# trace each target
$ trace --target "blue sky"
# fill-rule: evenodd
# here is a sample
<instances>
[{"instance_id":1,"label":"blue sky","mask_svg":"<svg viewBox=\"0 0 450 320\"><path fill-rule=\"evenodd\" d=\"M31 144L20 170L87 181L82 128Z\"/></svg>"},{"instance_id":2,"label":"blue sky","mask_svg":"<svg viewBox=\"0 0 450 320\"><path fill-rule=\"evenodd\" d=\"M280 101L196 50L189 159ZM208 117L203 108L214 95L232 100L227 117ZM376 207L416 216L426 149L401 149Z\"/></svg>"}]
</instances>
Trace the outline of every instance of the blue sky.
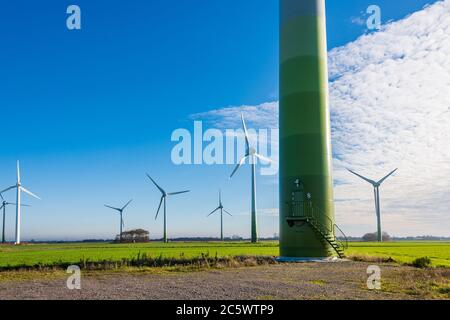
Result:
<instances>
[{"instance_id":1,"label":"blue sky","mask_svg":"<svg viewBox=\"0 0 450 320\"><path fill-rule=\"evenodd\" d=\"M147 171L168 190L191 189L193 193L169 199L169 234L173 236L212 236L218 234L219 217L206 219L206 214L217 206L217 191L223 189L225 206L236 216L226 220L226 235L238 234L247 237L250 231L248 170L243 170L235 180L229 181L230 166L173 166L170 159L170 151L174 145L170 140L172 130L183 127L192 130L190 115L228 106L253 105L278 99L278 0L186 1L182 0L120 1L40 1L31 3L19 0L2 4L0 10L0 101L2 137L2 151L0 155L0 185L6 187L15 182L15 160L21 159L24 185L42 197L42 202L25 198L33 207L23 211L23 235L25 239L59 239L108 238L116 234L119 219L102 204L118 206L133 198L134 202L125 216L126 228L143 227L150 230L152 238L161 236L162 220L153 221L160 194L144 177ZM373 1L349 1L327 0L328 37L329 49L346 45L366 32L365 27L355 22ZM383 22L400 19L435 1L418 0L398 1L379 1ZM277 186L270 177L258 179L259 208L269 210L278 207ZM66 9L69 4L79 4L82 14L82 30L70 31L65 27ZM263 213L259 219L262 236L271 236L278 231L278 217ZM13 236L13 207L8 210L8 239ZM370 230L370 226L348 232L357 235ZM8 200L14 200L13 194L7 194Z\"/></svg>"}]
</instances>

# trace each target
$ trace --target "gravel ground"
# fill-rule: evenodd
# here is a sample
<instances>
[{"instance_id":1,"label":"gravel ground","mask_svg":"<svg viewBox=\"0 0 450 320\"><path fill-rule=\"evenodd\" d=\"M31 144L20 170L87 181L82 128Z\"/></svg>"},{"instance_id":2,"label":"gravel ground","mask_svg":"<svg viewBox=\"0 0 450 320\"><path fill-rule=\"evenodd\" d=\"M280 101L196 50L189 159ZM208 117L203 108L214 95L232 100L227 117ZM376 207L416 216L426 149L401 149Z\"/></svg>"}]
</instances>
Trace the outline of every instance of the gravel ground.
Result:
<instances>
[{"instance_id":1,"label":"gravel ground","mask_svg":"<svg viewBox=\"0 0 450 320\"><path fill-rule=\"evenodd\" d=\"M25 280L0 280L0 299L89 299L140 299L159 300L182 299L194 300L199 299L219 300L252 299L296 299L300 300L313 299L416 299L431 298L433 284L448 280L448 270L429 271L400 266L385 264L381 265L383 286L382 291L372 291L367 289L366 283L368 276L366 271L369 264L360 262L341 262L333 263L282 264L232 269L211 270L195 272L172 272L159 274L140 272L128 273L124 272L108 273L97 272L82 275L81 290L68 290L66 286L66 278Z\"/></svg>"}]
</instances>

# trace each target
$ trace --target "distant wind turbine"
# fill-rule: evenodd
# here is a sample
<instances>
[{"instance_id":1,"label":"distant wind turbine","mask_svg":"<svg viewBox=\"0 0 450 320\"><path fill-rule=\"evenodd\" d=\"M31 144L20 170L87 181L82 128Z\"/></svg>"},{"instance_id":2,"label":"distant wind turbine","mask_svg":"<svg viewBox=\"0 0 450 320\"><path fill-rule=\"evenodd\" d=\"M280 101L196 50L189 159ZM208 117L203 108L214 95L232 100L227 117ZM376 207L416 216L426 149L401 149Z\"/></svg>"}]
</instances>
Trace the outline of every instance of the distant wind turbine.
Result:
<instances>
[{"instance_id":1,"label":"distant wind turbine","mask_svg":"<svg viewBox=\"0 0 450 320\"><path fill-rule=\"evenodd\" d=\"M164 233L163 238L165 243L168 243L167 230L167 210L166 205L167 201L167 197L190 192L189 190L185 191L176 192L168 193L157 184L148 173L147 176L149 178L162 194L158 209L156 215L155 220L157 219L161 208L161 206L164 201Z\"/></svg>"},{"instance_id":2,"label":"distant wind turbine","mask_svg":"<svg viewBox=\"0 0 450 320\"><path fill-rule=\"evenodd\" d=\"M40 198L22 186L21 182L20 173L20 168L19 161L17 161L17 180L16 185L10 187L4 190L0 191L0 193L3 193L12 189L16 189L17 193L16 192L16 197L17 197L15 205L16 205L16 222L15 239L15 243L16 245L20 244L20 240L21 236L20 232L21 230L21 193L22 191L26 193L35 198L40 200Z\"/></svg>"},{"instance_id":3,"label":"distant wind turbine","mask_svg":"<svg viewBox=\"0 0 450 320\"><path fill-rule=\"evenodd\" d=\"M227 213L230 216L232 216L229 212L225 210L223 205L222 202L221 197L221 193L219 190L219 206L214 210L206 217L208 217L212 215L220 210L221 222L221 241L224 241L223 222L223 212Z\"/></svg>"},{"instance_id":4,"label":"distant wind turbine","mask_svg":"<svg viewBox=\"0 0 450 320\"><path fill-rule=\"evenodd\" d=\"M248 133L246 125L243 114L241 114L241 119L245 137L246 148L246 152L244 157L240 161L232 173L230 179L233 177L246 160L248 158L250 159L251 169L251 193L252 191L251 200L251 239L252 243L258 243L257 217L256 192L256 157L266 162L273 162L272 160L257 153L256 149L250 146Z\"/></svg>"},{"instance_id":5,"label":"distant wind turbine","mask_svg":"<svg viewBox=\"0 0 450 320\"><path fill-rule=\"evenodd\" d=\"M104 206L111 209L112 209L119 212L120 216L120 228L119 241L122 242L122 236L124 224L123 216L123 212L127 206L134 200L130 200L126 205L121 208L118 208L107 205Z\"/></svg>"},{"instance_id":6,"label":"distant wind turbine","mask_svg":"<svg viewBox=\"0 0 450 320\"><path fill-rule=\"evenodd\" d=\"M375 209L377 218L377 236L378 242L383 242L382 235L381 218L380 201L380 197L379 188L385 180L395 173L398 169L396 169L391 172L383 178L377 182L373 180L367 178L353 171L348 169L348 171L362 179L367 182L371 184L374 188Z\"/></svg>"},{"instance_id":7,"label":"distant wind turbine","mask_svg":"<svg viewBox=\"0 0 450 320\"><path fill-rule=\"evenodd\" d=\"M14 203L10 203L5 200L1 193L0 192L0 197L2 201L0 206L0 210L4 211L3 212L2 227L2 243L5 243L5 223L6 211L6 207L9 205L17 205ZM25 204L21 204L22 207L30 207L30 206Z\"/></svg>"}]
</instances>

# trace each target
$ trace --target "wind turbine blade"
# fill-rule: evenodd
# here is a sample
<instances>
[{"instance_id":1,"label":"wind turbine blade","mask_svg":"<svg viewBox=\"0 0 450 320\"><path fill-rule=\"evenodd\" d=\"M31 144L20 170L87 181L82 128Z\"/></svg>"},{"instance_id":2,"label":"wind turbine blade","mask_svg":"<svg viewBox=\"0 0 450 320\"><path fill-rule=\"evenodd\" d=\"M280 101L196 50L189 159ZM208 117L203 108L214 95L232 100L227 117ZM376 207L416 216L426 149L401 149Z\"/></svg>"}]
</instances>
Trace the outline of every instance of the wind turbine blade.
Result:
<instances>
[{"instance_id":1,"label":"wind turbine blade","mask_svg":"<svg viewBox=\"0 0 450 320\"><path fill-rule=\"evenodd\" d=\"M223 210L224 212L228 214L228 215L232 217L232 214L231 214L227 211L224 209Z\"/></svg>"},{"instance_id":2,"label":"wind turbine blade","mask_svg":"<svg viewBox=\"0 0 450 320\"><path fill-rule=\"evenodd\" d=\"M378 182L379 186L380 185L388 178L398 170L398 168L394 170Z\"/></svg>"},{"instance_id":3,"label":"wind turbine blade","mask_svg":"<svg viewBox=\"0 0 450 320\"><path fill-rule=\"evenodd\" d=\"M378 184L376 182L361 175L349 169L347 169L348 171L362 179L369 183L373 185L374 185Z\"/></svg>"},{"instance_id":4,"label":"wind turbine blade","mask_svg":"<svg viewBox=\"0 0 450 320\"><path fill-rule=\"evenodd\" d=\"M0 197L2 201L6 201L5 200L2 194L0 192Z\"/></svg>"},{"instance_id":5,"label":"wind turbine blade","mask_svg":"<svg viewBox=\"0 0 450 320\"><path fill-rule=\"evenodd\" d=\"M221 196L221 190L219 190L219 205L221 206L222 205Z\"/></svg>"},{"instance_id":6,"label":"wind turbine blade","mask_svg":"<svg viewBox=\"0 0 450 320\"><path fill-rule=\"evenodd\" d=\"M210 216L216 212L221 208L219 207L214 210L208 215L206 216L209 217Z\"/></svg>"},{"instance_id":7,"label":"wind turbine blade","mask_svg":"<svg viewBox=\"0 0 450 320\"><path fill-rule=\"evenodd\" d=\"M17 181L19 184L21 180L20 177L20 164L18 159L17 164Z\"/></svg>"},{"instance_id":8,"label":"wind turbine blade","mask_svg":"<svg viewBox=\"0 0 450 320\"><path fill-rule=\"evenodd\" d=\"M248 133L247 127L245 121L243 114L242 112L241 115L242 124L244 132L247 151L248 154L250 147Z\"/></svg>"},{"instance_id":9,"label":"wind turbine blade","mask_svg":"<svg viewBox=\"0 0 450 320\"><path fill-rule=\"evenodd\" d=\"M271 163L275 162L273 160L269 158L256 153L255 156L261 160L265 162Z\"/></svg>"},{"instance_id":10,"label":"wind turbine blade","mask_svg":"<svg viewBox=\"0 0 450 320\"><path fill-rule=\"evenodd\" d=\"M12 189L16 188L16 186L12 186L2 191L0 191L0 194L8 191ZM2 198L3 200L3 197Z\"/></svg>"},{"instance_id":11,"label":"wind turbine blade","mask_svg":"<svg viewBox=\"0 0 450 320\"><path fill-rule=\"evenodd\" d=\"M37 199L41 200L41 198L31 192L23 187L20 187L20 189L24 192Z\"/></svg>"},{"instance_id":12,"label":"wind turbine blade","mask_svg":"<svg viewBox=\"0 0 450 320\"><path fill-rule=\"evenodd\" d=\"M31 207L31 205L23 204L20 205L23 207ZM7 203L7 205L18 205L15 203Z\"/></svg>"},{"instance_id":13,"label":"wind turbine blade","mask_svg":"<svg viewBox=\"0 0 450 320\"><path fill-rule=\"evenodd\" d=\"M168 193L169 197L170 196L181 194L188 193L191 191L189 190L185 191L183 191L171 193Z\"/></svg>"},{"instance_id":14,"label":"wind turbine blade","mask_svg":"<svg viewBox=\"0 0 450 320\"><path fill-rule=\"evenodd\" d=\"M133 200L133 199L129 201L121 210L123 211Z\"/></svg>"},{"instance_id":15,"label":"wind turbine blade","mask_svg":"<svg viewBox=\"0 0 450 320\"><path fill-rule=\"evenodd\" d=\"M5 207L4 203L1 207L0 205L0 210L4 209L2 208Z\"/></svg>"},{"instance_id":16,"label":"wind turbine blade","mask_svg":"<svg viewBox=\"0 0 450 320\"><path fill-rule=\"evenodd\" d=\"M106 207L120 212L121 210L121 209L106 205L103 205Z\"/></svg>"},{"instance_id":17,"label":"wind turbine blade","mask_svg":"<svg viewBox=\"0 0 450 320\"><path fill-rule=\"evenodd\" d=\"M148 178L149 178L160 191L162 194L165 194L165 191L153 180L151 176L147 173Z\"/></svg>"},{"instance_id":18,"label":"wind turbine blade","mask_svg":"<svg viewBox=\"0 0 450 320\"><path fill-rule=\"evenodd\" d=\"M162 205L164 198L164 196L162 196L160 201L158 209L156 215L155 220L157 219Z\"/></svg>"},{"instance_id":19,"label":"wind turbine blade","mask_svg":"<svg viewBox=\"0 0 450 320\"><path fill-rule=\"evenodd\" d=\"M230 177L230 179L232 178L243 164L245 161L248 155L244 156L246 157L243 157L237 165L233 172L232 173Z\"/></svg>"}]
</instances>

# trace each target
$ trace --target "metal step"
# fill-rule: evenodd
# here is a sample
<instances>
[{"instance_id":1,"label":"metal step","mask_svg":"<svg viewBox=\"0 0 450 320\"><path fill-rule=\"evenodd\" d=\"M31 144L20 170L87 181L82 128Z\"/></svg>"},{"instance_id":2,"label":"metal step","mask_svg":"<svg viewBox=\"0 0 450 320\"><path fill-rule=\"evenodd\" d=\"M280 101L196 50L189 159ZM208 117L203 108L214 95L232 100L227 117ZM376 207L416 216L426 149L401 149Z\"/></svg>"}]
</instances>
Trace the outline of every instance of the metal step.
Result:
<instances>
[{"instance_id":1,"label":"metal step","mask_svg":"<svg viewBox=\"0 0 450 320\"><path fill-rule=\"evenodd\" d=\"M307 222L312 226L316 233L320 235L322 239L326 241L334 250L338 255L341 258L345 257L344 256L344 252L343 250L337 241L335 237L328 234L324 234L320 229L320 224L313 219L312 220L311 218L303 220Z\"/></svg>"},{"instance_id":2,"label":"metal step","mask_svg":"<svg viewBox=\"0 0 450 320\"><path fill-rule=\"evenodd\" d=\"M329 234L327 230L327 232L323 232L322 230L326 230L321 223L317 221L314 217L310 216L297 217L293 216L287 218L287 222L292 226L299 222L308 223L319 237L322 241L326 241L334 250L338 255L341 259L344 255L343 245L338 242L334 234Z\"/></svg>"}]
</instances>

